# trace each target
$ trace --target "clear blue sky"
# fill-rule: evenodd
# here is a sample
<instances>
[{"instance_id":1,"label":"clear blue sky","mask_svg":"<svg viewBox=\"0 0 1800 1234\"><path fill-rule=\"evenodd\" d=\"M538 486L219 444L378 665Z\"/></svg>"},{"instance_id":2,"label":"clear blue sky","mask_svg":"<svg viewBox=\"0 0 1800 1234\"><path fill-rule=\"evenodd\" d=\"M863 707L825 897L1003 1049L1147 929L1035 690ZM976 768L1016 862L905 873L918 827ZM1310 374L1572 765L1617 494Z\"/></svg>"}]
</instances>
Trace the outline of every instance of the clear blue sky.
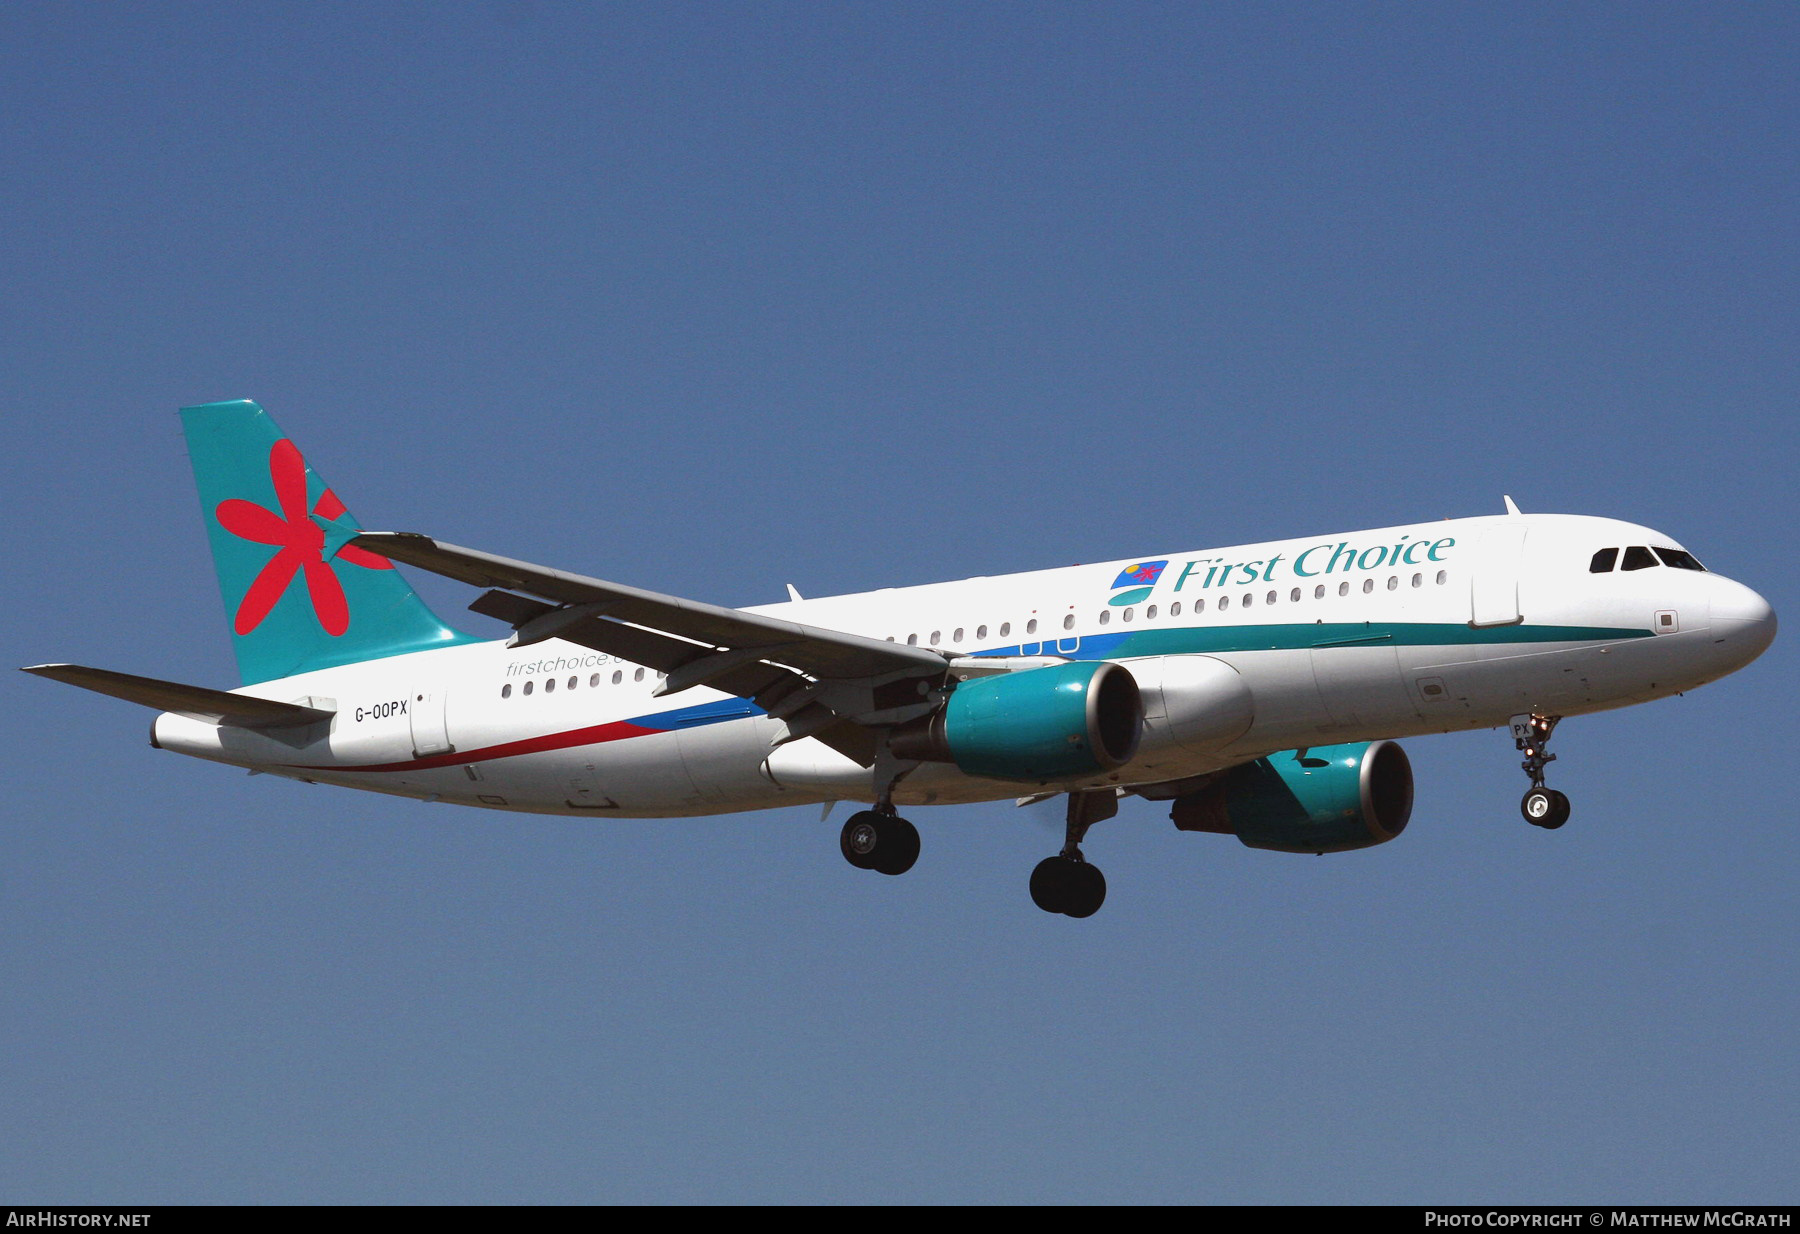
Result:
<instances>
[{"instance_id":1,"label":"clear blue sky","mask_svg":"<svg viewBox=\"0 0 1800 1234\"><path fill-rule=\"evenodd\" d=\"M236 684L174 408L234 396L260 399L363 520L726 604L850 590L1497 510L1504 492L1528 509L1615 515L1659 526L1796 620L1795 427L1800 395L1800 11L1790 5L577 5L0 5L0 374L9 565L1 622L13 664L64 659L220 686ZM1576 802L1570 826L1544 834L1516 815L1524 778L1503 732L1412 740L1419 807L1395 844L1327 859L1254 852L1131 805L1089 839L1112 896L1090 922L1046 917L1025 896L1027 872L1059 842L1054 820L1004 805L916 810L925 856L900 880L849 870L816 809L700 820L603 824L472 812L256 778L148 749L145 711L15 673L4 680L8 797L0 830L0 1202L363 1201L1794 1201L1798 1157L1794 630L1750 670L1684 698L1565 724L1552 780ZM467 589L424 581L430 599L478 633Z\"/></svg>"}]
</instances>

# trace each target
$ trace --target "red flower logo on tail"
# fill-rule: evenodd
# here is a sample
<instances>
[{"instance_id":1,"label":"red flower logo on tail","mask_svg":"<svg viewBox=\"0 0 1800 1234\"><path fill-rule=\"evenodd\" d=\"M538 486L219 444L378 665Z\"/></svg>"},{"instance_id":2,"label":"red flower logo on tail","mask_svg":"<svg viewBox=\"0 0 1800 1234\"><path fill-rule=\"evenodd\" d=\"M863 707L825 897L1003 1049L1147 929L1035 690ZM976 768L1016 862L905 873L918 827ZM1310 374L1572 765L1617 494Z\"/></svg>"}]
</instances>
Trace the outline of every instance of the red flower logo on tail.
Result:
<instances>
[{"instance_id":1,"label":"red flower logo on tail","mask_svg":"<svg viewBox=\"0 0 1800 1234\"><path fill-rule=\"evenodd\" d=\"M350 616L346 594L331 565L324 558L324 531L308 517L306 506L306 471L302 454L290 440L284 438L271 447L270 476L282 514L278 515L250 501L234 498L221 502L214 511L220 525L231 534L256 543L279 546L279 550L260 571L244 595L234 619L234 632L245 636L258 627L289 588L296 573L303 572L314 613L325 631L336 638L347 630ZM367 569L393 569L390 560L351 546L343 546L335 558ZM345 505L327 488L310 513L333 520L345 512Z\"/></svg>"}]
</instances>

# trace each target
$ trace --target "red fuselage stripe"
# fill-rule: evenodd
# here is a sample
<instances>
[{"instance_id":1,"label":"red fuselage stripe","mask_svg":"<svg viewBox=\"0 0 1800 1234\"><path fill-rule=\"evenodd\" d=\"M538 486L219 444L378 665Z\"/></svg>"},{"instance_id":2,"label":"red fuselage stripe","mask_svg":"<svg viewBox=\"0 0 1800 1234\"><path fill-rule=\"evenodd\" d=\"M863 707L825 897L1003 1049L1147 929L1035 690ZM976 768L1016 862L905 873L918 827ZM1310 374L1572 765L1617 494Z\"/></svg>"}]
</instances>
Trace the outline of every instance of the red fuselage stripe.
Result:
<instances>
[{"instance_id":1,"label":"red fuselage stripe","mask_svg":"<svg viewBox=\"0 0 1800 1234\"><path fill-rule=\"evenodd\" d=\"M423 770L473 763L582 746L599 744L667 731L649 728L628 722L620 721L519 740L464 752L452 752L397 762L365 765L298 765L295 769L350 772L389 772Z\"/></svg>"}]
</instances>

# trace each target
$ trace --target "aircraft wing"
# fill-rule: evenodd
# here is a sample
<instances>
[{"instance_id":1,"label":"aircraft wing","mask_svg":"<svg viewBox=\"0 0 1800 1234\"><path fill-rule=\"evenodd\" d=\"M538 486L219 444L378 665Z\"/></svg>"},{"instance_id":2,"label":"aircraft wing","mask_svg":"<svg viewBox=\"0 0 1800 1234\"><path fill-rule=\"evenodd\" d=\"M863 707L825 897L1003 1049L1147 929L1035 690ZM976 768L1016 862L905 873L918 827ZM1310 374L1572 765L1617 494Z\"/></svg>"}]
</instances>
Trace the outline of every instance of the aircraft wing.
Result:
<instances>
[{"instance_id":1,"label":"aircraft wing","mask_svg":"<svg viewBox=\"0 0 1800 1234\"><path fill-rule=\"evenodd\" d=\"M811 735L867 766L874 761L874 726L900 722L922 708L924 695L945 679L949 659L939 652L723 607L572 574L442 543L420 534L368 532L350 541L357 547L473 585L492 588L470 607L515 626L514 647L556 637L665 672L659 696L702 685L750 699L788 725L787 741Z\"/></svg>"},{"instance_id":2,"label":"aircraft wing","mask_svg":"<svg viewBox=\"0 0 1800 1234\"><path fill-rule=\"evenodd\" d=\"M333 711L236 694L222 691L73 664L49 664L25 667L23 671L129 701L214 724L253 729L287 727L331 720Z\"/></svg>"}]
</instances>

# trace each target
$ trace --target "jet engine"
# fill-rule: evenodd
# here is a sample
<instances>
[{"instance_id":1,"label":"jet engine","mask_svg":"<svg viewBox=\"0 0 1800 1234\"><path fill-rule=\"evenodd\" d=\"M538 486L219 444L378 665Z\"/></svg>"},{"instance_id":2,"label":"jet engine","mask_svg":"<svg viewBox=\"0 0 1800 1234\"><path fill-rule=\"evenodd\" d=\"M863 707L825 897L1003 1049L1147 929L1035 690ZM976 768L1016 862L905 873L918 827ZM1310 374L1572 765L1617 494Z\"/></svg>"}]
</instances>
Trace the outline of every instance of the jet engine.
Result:
<instances>
[{"instance_id":1,"label":"jet engine","mask_svg":"<svg viewBox=\"0 0 1800 1234\"><path fill-rule=\"evenodd\" d=\"M1413 802L1413 778L1409 760L1400 746L1386 740L1285 751L1221 773L1199 790L1175 799L1170 815L1178 829L1234 834L1247 846L1284 852L1315 853L1349 851L1388 842L1406 828Z\"/></svg>"},{"instance_id":2,"label":"jet engine","mask_svg":"<svg viewBox=\"0 0 1800 1234\"><path fill-rule=\"evenodd\" d=\"M893 754L903 758L953 763L965 774L986 778L1039 783L1076 779L1117 768L1134 758L1144 726L1144 707L1137 684L1127 668L1112 662L1075 662L959 681L942 708L896 729L892 741Z\"/></svg>"}]
</instances>

